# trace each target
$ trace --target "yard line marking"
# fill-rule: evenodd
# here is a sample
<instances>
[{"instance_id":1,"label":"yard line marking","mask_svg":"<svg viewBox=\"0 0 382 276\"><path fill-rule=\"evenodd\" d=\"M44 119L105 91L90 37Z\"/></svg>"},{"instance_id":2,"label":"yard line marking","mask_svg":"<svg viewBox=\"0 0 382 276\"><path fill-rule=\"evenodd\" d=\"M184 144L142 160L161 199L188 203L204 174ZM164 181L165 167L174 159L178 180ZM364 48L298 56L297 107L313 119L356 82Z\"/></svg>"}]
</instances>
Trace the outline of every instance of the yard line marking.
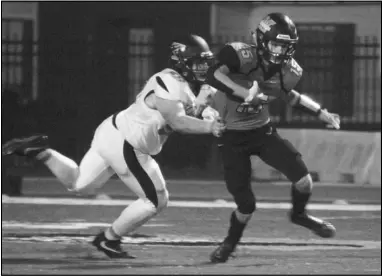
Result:
<instances>
[{"instance_id":1,"label":"yard line marking","mask_svg":"<svg viewBox=\"0 0 382 276\"><path fill-rule=\"evenodd\" d=\"M71 230L88 229L92 227L109 227L110 223L85 222L70 223L66 222L61 222L57 223L53 222L28 222L6 221L2 221L2 229L12 229L16 228L31 229L48 229L52 230L56 229L65 230ZM171 224L158 224L151 223L141 226L144 227L161 227L174 226Z\"/></svg>"},{"instance_id":2,"label":"yard line marking","mask_svg":"<svg viewBox=\"0 0 382 276\"><path fill-rule=\"evenodd\" d=\"M171 184L184 185L203 185L207 184L220 185L225 185L224 180L211 180L189 179L167 179L166 182ZM355 188L359 188L361 187L367 189L380 189L380 184L379 186L375 185L368 185L353 183L338 183L322 182L314 184L318 187L334 187ZM289 186L292 184L287 181L273 181L251 180L251 184L262 185ZM46 176L42 177L24 177L23 181L27 182L46 181L51 182L55 182L59 183L59 179L58 181L57 178L50 176ZM119 178L113 178L109 180L108 179L108 183L115 182L119 183L123 183Z\"/></svg>"},{"instance_id":3,"label":"yard line marking","mask_svg":"<svg viewBox=\"0 0 382 276\"><path fill-rule=\"evenodd\" d=\"M2 200L2 204L27 204L50 205L70 205L115 206L126 206L134 202L134 200L121 200L117 199L107 200L94 199L72 198L54 198L32 197L4 197ZM351 204L347 205L335 204L322 204L312 203L307 206L307 210L319 210L342 211L381 211L381 205L373 205ZM208 201L185 201L175 200L169 202L168 206L171 207L200 208L236 208L236 204L234 202ZM257 207L261 209L270 209L289 210L291 207L291 203L276 203L258 202Z\"/></svg>"},{"instance_id":4,"label":"yard line marking","mask_svg":"<svg viewBox=\"0 0 382 276\"><path fill-rule=\"evenodd\" d=\"M97 227L106 227L110 226L110 224L104 223L95 223L94 225L90 225L90 223L23 223L17 222L3 221L2 224L2 229L7 228L14 228L35 229L53 229L51 230L58 229L65 230L74 229L78 230L79 229L86 229L92 227L90 226Z\"/></svg>"},{"instance_id":5,"label":"yard line marking","mask_svg":"<svg viewBox=\"0 0 382 276\"><path fill-rule=\"evenodd\" d=\"M323 240L311 239L307 240L283 238L244 238L239 244L245 248L258 249L266 249L275 250L278 248L284 248L285 251L288 248L300 248L304 251L304 248L317 249L353 249L357 250L368 249L381 249L381 241L359 240ZM122 243L127 244L133 244L171 246L214 246L219 244L221 240L207 236L202 236L198 237L186 235L167 235L162 235L151 237L123 237ZM69 235L71 236L59 234L54 236L46 235L38 235L34 234L26 235L16 235L11 236L5 235L1 238L3 242L44 242L69 243L76 243L81 242L85 243L89 242L93 239L92 235L86 236L76 235L78 236Z\"/></svg>"},{"instance_id":6,"label":"yard line marking","mask_svg":"<svg viewBox=\"0 0 382 276\"><path fill-rule=\"evenodd\" d=\"M320 215L320 219L337 219L335 220L342 219L346 220L351 219L381 219L381 216L337 216L325 217L321 217Z\"/></svg>"}]
</instances>

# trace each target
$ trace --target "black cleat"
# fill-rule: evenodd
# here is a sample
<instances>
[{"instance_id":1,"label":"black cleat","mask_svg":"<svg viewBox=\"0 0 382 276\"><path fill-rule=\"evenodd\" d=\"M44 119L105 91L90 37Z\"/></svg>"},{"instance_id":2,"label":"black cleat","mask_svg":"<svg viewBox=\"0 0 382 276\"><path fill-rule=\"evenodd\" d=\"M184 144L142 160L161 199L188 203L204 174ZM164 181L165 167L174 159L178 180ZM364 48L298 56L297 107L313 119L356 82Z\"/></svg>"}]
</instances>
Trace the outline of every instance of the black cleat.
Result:
<instances>
[{"instance_id":1,"label":"black cleat","mask_svg":"<svg viewBox=\"0 0 382 276\"><path fill-rule=\"evenodd\" d=\"M213 263L224 263L232 256L234 251L235 251L235 245L232 244L226 241L223 241L219 246L218 248L214 250L210 256L210 261Z\"/></svg>"},{"instance_id":2,"label":"black cleat","mask_svg":"<svg viewBox=\"0 0 382 276\"><path fill-rule=\"evenodd\" d=\"M44 135L35 135L30 137L22 138L16 138L9 141L5 143L2 147L2 156L5 156L15 154L21 156L32 157L36 157L37 154L48 148L48 137Z\"/></svg>"},{"instance_id":3,"label":"black cleat","mask_svg":"<svg viewBox=\"0 0 382 276\"><path fill-rule=\"evenodd\" d=\"M106 254L109 258L132 259L135 259L136 257L122 250L121 245L121 240L110 240L106 239L104 232L99 233L92 242L92 245L96 247L99 251L101 251Z\"/></svg>"},{"instance_id":4,"label":"black cleat","mask_svg":"<svg viewBox=\"0 0 382 276\"><path fill-rule=\"evenodd\" d=\"M330 223L322 220L318 218L308 215L305 212L301 214L291 214L290 218L292 223L305 227L309 229L314 233L319 236L323 238L331 238L335 236L336 230L334 226Z\"/></svg>"}]
</instances>

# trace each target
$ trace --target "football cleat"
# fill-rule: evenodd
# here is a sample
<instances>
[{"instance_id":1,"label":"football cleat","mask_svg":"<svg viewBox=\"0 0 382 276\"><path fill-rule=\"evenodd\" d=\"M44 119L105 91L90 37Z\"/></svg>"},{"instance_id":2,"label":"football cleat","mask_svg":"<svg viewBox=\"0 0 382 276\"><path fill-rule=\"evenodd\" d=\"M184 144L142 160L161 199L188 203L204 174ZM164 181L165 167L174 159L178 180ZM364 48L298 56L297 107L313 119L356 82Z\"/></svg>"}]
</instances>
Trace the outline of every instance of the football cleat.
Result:
<instances>
[{"instance_id":1,"label":"football cleat","mask_svg":"<svg viewBox=\"0 0 382 276\"><path fill-rule=\"evenodd\" d=\"M92 242L92 245L96 247L99 251L101 251L106 254L109 258L132 259L133 259L137 258L135 256L131 255L127 252L123 251L121 247L121 240L108 240L105 236L104 232L100 232L95 238Z\"/></svg>"},{"instance_id":2,"label":"football cleat","mask_svg":"<svg viewBox=\"0 0 382 276\"><path fill-rule=\"evenodd\" d=\"M214 250L210 256L210 261L213 263L223 263L227 261L231 255L233 258L233 254L235 250L235 245L232 244L226 241L223 241L219 246L218 248Z\"/></svg>"},{"instance_id":3,"label":"football cleat","mask_svg":"<svg viewBox=\"0 0 382 276\"><path fill-rule=\"evenodd\" d=\"M36 155L48 148L48 137L45 135L33 135L33 136L22 138L16 138L9 141L5 143L2 147L2 156L5 156L15 154L21 156L32 157L36 157Z\"/></svg>"},{"instance_id":4,"label":"football cleat","mask_svg":"<svg viewBox=\"0 0 382 276\"><path fill-rule=\"evenodd\" d=\"M310 215L307 215L305 212L301 214L291 214L290 218L292 223L305 227L309 229L314 233L319 236L323 238L331 238L335 236L336 230L334 226L330 223L322 220Z\"/></svg>"}]
</instances>

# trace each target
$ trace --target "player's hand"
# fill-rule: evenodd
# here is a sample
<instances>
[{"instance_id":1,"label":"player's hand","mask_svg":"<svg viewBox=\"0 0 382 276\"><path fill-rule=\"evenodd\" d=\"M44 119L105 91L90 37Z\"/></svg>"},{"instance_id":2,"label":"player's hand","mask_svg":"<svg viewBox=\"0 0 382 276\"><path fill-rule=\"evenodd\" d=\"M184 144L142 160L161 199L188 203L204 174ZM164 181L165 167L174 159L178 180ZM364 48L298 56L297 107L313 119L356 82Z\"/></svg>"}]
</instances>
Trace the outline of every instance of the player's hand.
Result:
<instances>
[{"instance_id":1,"label":"player's hand","mask_svg":"<svg viewBox=\"0 0 382 276\"><path fill-rule=\"evenodd\" d=\"M197 102L195 110L195 117L197 118L201 117L203 112L207 106L206 104L198 104Z\"/></svg>"},{"instance_id":2,"label":"player's hand","mask_svg":"<svg viewBox=\"0 0 382 276\"><path fill-rule=\"evenodd\" d=\"M216 137L220 137L225 130L226 129L226 125L225 124L220 117L216 117L218 118L214 118L214 119L211 123L211 133Z\"/></svg>"},{"instance_id":3,"label":"player's hand","mask_svg":"<svg viewBox=\"0 0 382 276\"><path fill-rule=\"evenodd\" d=\"M219 112L212 108L208 106L204 109L204 110L202 114L201 114L203 119L206 120L212 121L216 119L214 118L220 118L219 113Z\"/></svg>"},{"instance_id":4,"label":"player's hand","mask_svg":"<svg viewBox=\"0 0 382 276\"><path fill-rule=\"evenodd\" d=\"M244 102L250 104L252 104L252 101L255 100L255 97L258 92L259 92L259 88L258 83L257 81L254 81L252 86L249 90L249 96L246 98L245 98Z\"/></svg>"},{"instance_id":5,"label":"player's hand","mask_svg":"<svg viewBox=\"0 0 382 276\"><path fill-rule=\"evenodd\" d=\"M261 93L257 93L251 100L243 103L245 105L259 106L259 105L268 103L268 101L270 97Z\"/></svg>"},{"instance_id":6,"label":"player's hand","mask_svg":"<svg viewBox=\"0 0 382 276\"><path fill-rule=\"evenodd\" d=\"M327 123L329 127L337 129L340 129L340 116L337 114L328 112L326 109L322 109L319 115L319 119Z\"/></svg>"}]
</instances>

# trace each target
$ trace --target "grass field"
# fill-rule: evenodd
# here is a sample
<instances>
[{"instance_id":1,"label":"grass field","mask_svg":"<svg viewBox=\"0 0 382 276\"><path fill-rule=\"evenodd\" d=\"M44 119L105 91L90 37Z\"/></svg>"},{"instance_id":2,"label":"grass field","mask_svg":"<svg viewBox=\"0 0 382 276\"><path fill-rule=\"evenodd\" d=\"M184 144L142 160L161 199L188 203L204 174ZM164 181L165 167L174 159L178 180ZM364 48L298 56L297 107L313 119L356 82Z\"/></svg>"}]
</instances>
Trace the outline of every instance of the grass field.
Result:
<instances>
[{"instance_id":1,"label":"grass field","mask_svg":"<svg viewBox=\"0 0 382 276\"><path fill-rule=\"evenodd\" d=\"M314 203L310 205L311 212L332 222L337 227L337 236L333 239L321 239L305 229L291 224L287 218L288 204L262 202L247 229L235 257L224 264L210 264L209 255L226 234L229 216L233 205L229 203L182 201L175 201L161 214L123 240L123 247L138 257L133 260L111 260L95 250L89 243L95 234L109 225L130 201L124 200L100 200L76 198L2 198L2 274L102 274L106 275L117 274L272 274L381 274L381 205L342 205Z\"/></svg>"},{"instance_id":2,"label":"grass field","mask_svg":"<svg viewBox=\"0 0 382 276\"><path fill-rule=\"evenodd\" d=\"M255 183L253 187L258 199L258 209L249 224L235 257L224 264L211 264L208 259L210 254L226 234L230 214L235 205L221 182L210 183L187 181L168 181L171 198L169 207L147 224L123 239L123 247L138 257L133 260L110 260L89 244L95 234L107 227L134 198L120 181L109 181L102 190L112 198L104 200L74 196L68 193L53 178L37 179L25 179L23 186L23 196L14 198L2 197L2 274L88 274L92 275L133 274L137 275L148 274L330 274L381 274L381 189L348 185L340 186L316 185L309 209L313 213L332 222L337 227L337 235L332 239L321 239L308 230L292 224L288 221L287 214L289 207L289 185L279 185Z\"/></svg>"}]
</instances>

